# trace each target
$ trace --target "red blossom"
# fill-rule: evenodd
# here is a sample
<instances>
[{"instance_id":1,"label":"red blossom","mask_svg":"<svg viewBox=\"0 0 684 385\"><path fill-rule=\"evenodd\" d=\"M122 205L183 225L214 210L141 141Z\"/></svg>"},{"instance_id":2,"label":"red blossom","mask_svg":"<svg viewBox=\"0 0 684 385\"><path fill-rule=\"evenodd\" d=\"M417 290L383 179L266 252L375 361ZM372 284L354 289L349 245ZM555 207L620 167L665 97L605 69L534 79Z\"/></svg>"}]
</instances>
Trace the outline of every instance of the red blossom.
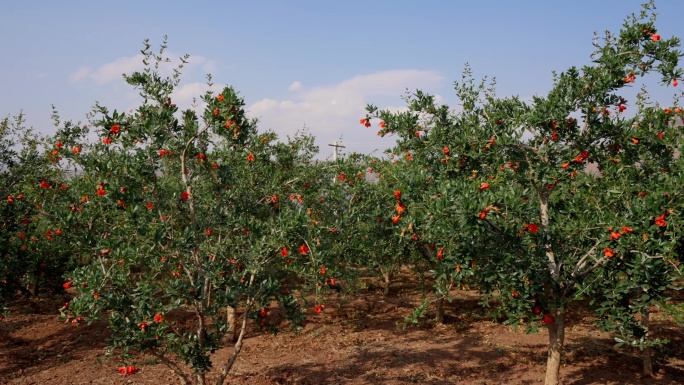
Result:
<instances>
[{"instance_id":1,"label":"red blossom","mask_svg":"<svg viewBox=\"0 0 684 385\"><path fill-rule=\"evenodd\" d=\"M134 366L128 365L130 366L123 366L118 368L118 372L121 374L126 375L132 375L138 372L138 369Z\"/></svg>"},{"instance_id":2,"label":"red blossom","mask_svg":"<svg viewBox=\"0 0 684 385\"><path fill-rule=\"evenodd\" d=\"M145 333L147 329L150 325L145 321L138 323L137 326L140 327L142 332Z\"/></svg>"},{"instance_id":3,"label":"red blossom","mask_svg":"<svg viewBox=\"0 0 684 385\"><path fill-rule=\"evenodd\" d=\"M114 125L110 128L110 132L114 134L118 134L120 131L120 126L118 125Z\"/></svg>"},{"instance_id":4,"label":"red blossom","mask_svg":"<svg viewBox=\"0 0 684 385\"><path fill-rule=\"evenodd\" d=\"M393 216L391 219L393 223L393 224L397 224L399 222L400 218L400 216L396 215L398 216Z\"/></svg>"},{"instance_id":5,"label":"red blossom","mask_svg":"<svg viewBox=\"0 0 684 385\"><path fill-rule=\"evenodd\" d=\"M485 182L482 182L479 187L479 190L482 191L489 188L490 187L489 183Z\"/></svg>"},{"instance_id":6,"label":"red blossom","mask_svg":"<svg viewBox=\"0 0 684 385\"><path fill-rule=\"evenodd\" d=\"M58 141L55 145L56 147L60 149L63 148L63 143L60 141Z\"/></svg>"},{"instance_id":7,"label":"red blossom","mask_svg":"<svg viewBox=\"0 0 684 385\"><path fill-rule=\"evenodd\" d=\"M159 323L161 323L163 321L163 317L161 313L157 313L153 318L154 322Z\"/></svg>"},{"instance_id":8,"label":"red blossom","mask_svg":"<svg viewBox=\"0 0 684 385\"><path fill-rule=\"evenodd\" d=\"M106 191L105 191L104 187L100 186L97 191L97 195L100 196L104 196L106 195Z\"/></svg>"},{"instance_id":9,"label":"red blossom","mask_svg":"<svg viewBox=\"0 0 684 385\"><path fill-rule=\"evenodd\" d=\"M309 249L307 245L306 244L302 244L299 248L299 253L303 255L307 255L309 253Z\"/></svg>"},{"instance_id":10,"label":"red blossom","mask_svg":"<svg viewBox=\"0 0 684 385\"><path fill-rule=\"evenodd\" d=\"M530 231L530 232L535 234L538 233L539 228L538 224L534 223L530 223L530 224L525 225L523 229L524 230Z\"/></svg>"},{"instance_id":11,"label":"red blossom","mask_svg":"<svg viewBox=\"0 0 684 385\"><path fill-rule=\"evenodd\" d=\"M395 190L394 193L395 198L398 200L402 199L401 198L401 191L399 190Z\"/></svg>"},{"instance_id":12,"label":"red blossom","mask_svg":"<svg viewBox=\"0 0 684 385\"><path fill-rule=\"evenodd\" d=\"M280 252L280 253L283 257L287 257L289 252L289 251L287 247L283 247L283 248Z\"/></svg>"},{"instance_id":13,"label":"red blossom","mask_svg":"<svg viewBox=\"0 0 684 385\"><path fill-rule=\"evenodd\" d=\"M379 125L381 128L385 128L386 124L386 122L382 121L379 123Z\"/></svg>"},{"instance_id":14,"label":"red blossom","mask_svg":"<svg viewBox=\"0 0 684 385\"><path fill-rule=\"evenodd\" d=\"M225 99L223 95L221 94L220 93L217 97L217 100L220 101L224 101Z\"/></svg>"},{"instance_id":15,"label":"red blossom","mask_svg":"<svg viewBox=\"0 0 684 385\"><path fill-rule=\"evenodd\" d=\"M436 256L438 259L442 259L443 258L443 254L444 248L437 248L438 252L437 252Z\"/></svg>"},{"instance_id":16,"label":"red blossom","mask_svg":"<svg viewBox=\"0 0 684 385\"><path fill-rule=\"evenodd\" d=\"M660 40L661 38L662 37L658 34L652 33L650 35L653 42L656 42Z\"/></svg>"},{"instance_id":17,"label":"red blossom","mask_svg":"<svg viewBox=\"0 0 684 385\"><path fill-rule=\"evenodd\" d=\"M41 184L40 182L40 187L46 189L52 188L51 187L51 186L46 180L42 180Z\"/></svg>"},{"instance_id":18,"label":"red blossom","mask_svg":"<svg viewBox=\"0 0 684 385\"><path fill-rule=\"evenodd\" d=\"M550 315L546 314L544 317L543 323L546 325L553 323L553 319Z\"/></svg>"},{"instance_id":19,"label":"red blossom","mask_svg":"<svg viewBox=\"0 0 684 385\"><path fill-rule=\"evenodd\" d=\"M605 257L610 258L614 256L615 254L613 250L609 248L604 248L603 251Z\"/></svg>"},{"instance_id":20,"label":"red blossom","mask_svg":"<svg viewBox=\"0 0 684 385\"><path fill-rule=\"evenodd\" d=\"M609 240L619 240L622 234L621 233L610 230L610 236Z\"/></svg>"},{"instance_id":21,"label":"red blossom","mask_svg":"<svg viewBox=\"0 0 684 385\"><path fill-rule=\"evenodd\" d=\"M68 281L63 284L64 289L67 290L71 288L73 284L73 281Z\"/></svg>"},{"instance_id":22,"label":"red blossom","mask_svg":"<svg viewBox=\"0 0 684 385\"><path fill-rule=\"evenodd\" d=\"M559 138L558 131L556 130L554 130L552 136L551 135L550 140L555 141L557 141Z\"/></svg>"},{"instance_id":23,"label":"red blossom","mask_svg":"<svg viewBox=\"0 0 684 385\"><path fill-rule=\"evenodd\" d=\"M72 150L72 153L77 154L81 152L81 148L77 146L74 146Z\"/></svg>"},{"instance_id":24,"label":"red blossom","mask_svg":"<svg viewBox=\"0 0 684 385\"><path fill-rule=\"evenodd\" d=\"M181 192L181 201L187 201L185 200L189 199L190 195L185 191Z\"/></svg>"},{"instance_id":25,"label":"red blossom","mask_svg":"<svg viewBox=\"0 0 684 385\"><path fill-rule=\"evenodd\" d=\"M247 160L249 162L254 162L255 158L253 154L251 152L249 155L248 153Z\"/></svg>"},{"instance_id":26,"label":"red blossom","mask_svg":"<svg viewBox=\"0 0 684 385\"><path fill-rule=\"evenodd\" d=\"M450 151L448 147L446 146L444 146L443 149L443 153L446 155L448 155Z\"/></svg>"}]
</instances>

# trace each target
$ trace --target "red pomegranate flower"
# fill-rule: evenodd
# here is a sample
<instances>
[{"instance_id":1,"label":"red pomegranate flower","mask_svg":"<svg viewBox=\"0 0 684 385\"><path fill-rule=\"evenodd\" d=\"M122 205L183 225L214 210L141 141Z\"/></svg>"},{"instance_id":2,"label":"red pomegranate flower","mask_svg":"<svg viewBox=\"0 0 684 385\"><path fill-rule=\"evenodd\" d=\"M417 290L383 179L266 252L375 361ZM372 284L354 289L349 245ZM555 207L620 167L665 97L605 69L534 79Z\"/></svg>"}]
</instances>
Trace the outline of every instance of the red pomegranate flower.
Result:
<instances>
[{"instance_id":1,"label":"red pomegranate flower","mask_svg":"<svg viewBox=\"0 0 684 385\"><path fill-rule=\"evenodd\" d=\"M138 368L134 367L136 366L128 365L130 366L123 366L118 368L118 372L121 374L126 375L132 375L138 372Z\"/></svg>"}]
</instances>

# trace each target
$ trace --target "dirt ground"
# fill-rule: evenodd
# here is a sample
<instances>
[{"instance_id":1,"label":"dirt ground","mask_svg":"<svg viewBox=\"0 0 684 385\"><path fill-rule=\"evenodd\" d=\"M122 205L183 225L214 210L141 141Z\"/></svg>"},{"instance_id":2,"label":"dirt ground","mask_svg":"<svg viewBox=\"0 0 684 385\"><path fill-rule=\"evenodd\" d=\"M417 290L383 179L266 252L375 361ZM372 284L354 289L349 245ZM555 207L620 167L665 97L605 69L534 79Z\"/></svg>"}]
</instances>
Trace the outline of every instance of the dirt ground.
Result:
<instances>
[{"instance_id":1,"label":"dirt ground","mask_svg":"<svg viewBox=\"0 0 684 385\"><path fill-rule=\"evenodd\" d=\"M421 300L414 286L396 286L389 297L383 297L381 291L372 289L358 296L331 294L322 313L311 315L300 334L282 333L276 336L254 328L249 330L243 350L234 366L228 382L247 385L294 384L536 384L544 381L547 335L545 329L530 335L491 321L477 304L479 297L475 292L461 291L455 293L455 300L446 306L446 325L436 325L430 321L404 330L398 325ZM125 376L118 373L119 362L102 360L108 332L102 324L74 326L60 321L57 310L68 298L34 298L15 304L11 315L0 323L0 384L177 384L177 378L168 368L149 357L140 357L136 365L141 370L135 375ZM642 378L639 352L614 348L614 339L592 326L590 315L575 311L569 316L564 364L561 370L562 384L684 384L684 329L656 321L655 334L672 340L657 357L655 368L658 378ZM217 352L212 360L219 369L233 349L228 347ZM208 378L216 378L217 368Z\"/></svg>"}]
</instances>

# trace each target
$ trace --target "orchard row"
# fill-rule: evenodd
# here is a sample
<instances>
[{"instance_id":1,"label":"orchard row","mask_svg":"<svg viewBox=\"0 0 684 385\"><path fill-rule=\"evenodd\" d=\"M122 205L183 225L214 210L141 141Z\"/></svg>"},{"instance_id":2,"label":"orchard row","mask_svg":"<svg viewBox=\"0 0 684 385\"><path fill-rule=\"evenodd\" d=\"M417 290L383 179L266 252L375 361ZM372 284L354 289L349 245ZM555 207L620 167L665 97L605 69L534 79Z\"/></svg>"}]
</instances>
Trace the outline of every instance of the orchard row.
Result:
<instances>
[{"instance_id":1,"label":"orchard row","mask_svg":"<svg viewBox=\"0 0 684 385\"><path fill-rule=\"evenodd\" d=\"M477 287L487 301L495 299L507 322L534 332L540 325L548 330L550 340L546 384L556 384L563 350L566 310L579 300L590 300L599 328L613 332L618 342L644 351L644 372L651 373L651 347L664 342L649 330L649 316L654 307L679 318L683 310L668 303L668 294L681 280L681 220L684 167L681 157L683 111L673 102L663 106L649 103L645 88L631 101L619 94L650 73L661 74L663 86L676 87L680 77L678 38L660 38L650 4L640 15L628 18L622 30L596 44L593 66L571 67L555 76L552 90L528 103L514 97L497 97L492 85L474 80L468 67L454 89L461 104L456 112L419 90L407 99L408 111L395 113L370 106L360 122L364 127L380 126L379 136L394 135L397 143L385 158L354 154L337 161L317 161L313 136L304 133L280 142L274 132L261 132L245 112L243 99L230 87L201 97L207 107L201 117L192 110L181 110L170 100L182 66L168 79L155 72L164 55L165 42L157 54L145 44L145 70L124 76L141 93L141 106L125 114L96 104L87 126L56 120L57 134L42 138L23 127L23 117L6 118L0 127L2 218L0 237L0 301L68 288L78 294L60 310L66 321L76 324L106 319L113 333L110 348L127 362L120 373L135 374L135 352L149 353L174 370L182 383L205 383L213 352L230 338L236 345L216 384L224 381L240 351L248 319L276 332L283 319L299 326L307 311L321 311L328 288L350 288L361 271L376 270L389 287L393 273L406 264L433 277L438 322L453 288ZM185 328L172 319L181 313L193 316L192 328ZM187 373L179 363L188 364L195 372ZM414 312L422 315L428 303Z\"/></svg>"}]
</instances>

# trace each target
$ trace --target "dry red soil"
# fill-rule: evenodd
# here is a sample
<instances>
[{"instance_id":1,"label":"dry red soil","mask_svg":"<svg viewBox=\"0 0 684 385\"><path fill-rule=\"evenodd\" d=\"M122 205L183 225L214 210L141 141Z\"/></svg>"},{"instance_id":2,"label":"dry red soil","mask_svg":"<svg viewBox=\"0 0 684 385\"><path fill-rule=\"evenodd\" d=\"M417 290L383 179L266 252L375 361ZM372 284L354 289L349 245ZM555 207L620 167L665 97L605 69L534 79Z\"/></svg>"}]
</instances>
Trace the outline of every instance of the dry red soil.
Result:
<instances>
[{"instance_id":1,"label":"dry red soil","mask_svg":"<svg viewBox=\"0 0 684 385\"><path fill-rule=\"evenodd\" d=\"M228 383L251 385L282 384L533 384L543 383L545 366L547 334L542 328L539 334L527 334L491 320L477 303L480 297L474 292L460 291L446 308L446 325L437 325L426 319L421 325L403 329L398 325L421 300L415 285L397 284L389 297L383 297L380 290L370 289L358 295L341 295L331 292L323 312L311 314L303 330L297 334L289 332L273 335L253 327L248 332L244 347L234 367ZM118 373L119 360L102 360L108 332L103 324L73 326L60 321L56 310L68 299L51 297L27 300L14 304L11 315L0 323L0 384L176 384L178 380L167 367L146 356L139 357L136 365L141 370L135 375L125 376ZM592 325L591 314L575 310L570 314L567 332L565 357L561 371L562 384L684 384L684 329L664 322L655 322L655 334L672 340L656 357L656 378L642 378L639 352L627 349L615 349L612 337ZM233 349L228 346L215 354L213 361L219 368ZM209 375L209 380L216 377L217 369Z\"/></svg>"}]
</instances>

